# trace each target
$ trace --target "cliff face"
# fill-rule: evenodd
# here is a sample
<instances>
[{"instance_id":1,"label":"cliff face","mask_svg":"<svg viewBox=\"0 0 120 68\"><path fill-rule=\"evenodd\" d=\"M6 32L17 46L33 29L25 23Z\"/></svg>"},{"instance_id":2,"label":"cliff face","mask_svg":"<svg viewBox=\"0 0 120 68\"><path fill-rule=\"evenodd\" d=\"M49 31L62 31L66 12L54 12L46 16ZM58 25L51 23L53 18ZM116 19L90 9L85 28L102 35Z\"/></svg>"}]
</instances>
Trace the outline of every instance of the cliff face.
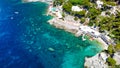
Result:
<instances>
[{"instance_id":1,"label":"cliff face","mask_svg":"<svg viewBox=\"0 0 120 68\"><path fill-rule=\"evenodd\" d=\"M37 1L44 2L48 3L52 1L53 0L22 0L22 2L36 2Z\"/></svg>"}]
</instances>

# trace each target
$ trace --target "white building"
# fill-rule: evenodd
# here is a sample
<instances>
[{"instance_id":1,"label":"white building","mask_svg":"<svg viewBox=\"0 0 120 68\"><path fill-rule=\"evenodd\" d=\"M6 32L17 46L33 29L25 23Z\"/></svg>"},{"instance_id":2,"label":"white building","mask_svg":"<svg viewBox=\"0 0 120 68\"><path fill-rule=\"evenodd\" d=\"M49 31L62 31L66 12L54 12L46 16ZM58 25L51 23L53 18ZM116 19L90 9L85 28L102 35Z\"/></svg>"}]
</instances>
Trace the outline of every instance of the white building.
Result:
<instances>
[{"instance_id":1,"label":"white building","mask_svg":"<svg viewBox=\"0 0 120 68\"><path fill-rule=\"evenodd\" d=\"M102 8L103 2L99 0L96 1L97 7L98 8Z\"/></svg>"},{"instance_id":2,"label":"white building","mask_svg":"<svg viewBox=\"0 0 120 68\"><path fill-rule=\"evenodd\" d=\"M62 18L62 14L58 11L56 14L58 18Z\"/></svg>"},{"instance_id":3,"label":"white building","mask_svg":"<svg viewBox=\"0 0 120 68\"><path fill-rule=\"evenodd\" d=\"M101 34L97 31L94 31L96 30L89 28L91 27L85 26L80 26L80 28L83 32L88 33L93 36L95 37L99 37L100 35Z\"/></svg>"},{"instance_id":4,"label":"white building","mask_svg":"<svg viewBox=\"0 0 120 68\"><path fill-rule=\"evenodd\" d=\"M83 10L84 9L77 6L72 6L71 10L74 11L78 12Z\"/></svg>"},{"instance_id":5,"label":"white building","mask_svg":"<svg viewBox=\"0 0 120 68\"><path fill-rule=\"evenodd\" d=\"M112 15L113 14L116 15L117 13L116 9L117 11L117 6L113 6L110 11Z\"/></svg>"}]
</instances>

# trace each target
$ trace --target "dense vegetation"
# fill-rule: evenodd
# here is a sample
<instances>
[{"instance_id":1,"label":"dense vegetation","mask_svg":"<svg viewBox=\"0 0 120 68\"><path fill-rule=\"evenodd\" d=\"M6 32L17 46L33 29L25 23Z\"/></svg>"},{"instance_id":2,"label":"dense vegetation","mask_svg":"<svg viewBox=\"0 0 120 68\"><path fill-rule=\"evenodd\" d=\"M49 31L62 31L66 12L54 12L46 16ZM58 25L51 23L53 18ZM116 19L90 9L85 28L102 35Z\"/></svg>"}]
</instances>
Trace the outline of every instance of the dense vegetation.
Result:
<instances>
[{"instance_id":1,"label":"dense vegetation","mask_svg":"<svg viewBox=\"0 0 120 68\"><path fill-rule=\"evenodd\" d=\"M109 45L108 50L107 50L110 55L113 55L111 54L115 53L115 51L113 45Z\"/></svg>"},{"instance_id":2,"label":"dense vegetation","mask_svg":"<svg viewBox=\"0 0 120 68\"><path fill-rule=\"evenodd\" d=\"M117 42L115 43L120 43L120 12L117 12L119 13L115 16L111 15L110 17L101 17L99 23L96 22L99 27L100 27L100 31L104 31L105 30L109 31L109 36L115 40Z\"/></svg>"},{"instance_id":3,"label":"dense vegetation","mask_svg":"<svg viewBox=\"0 0 120 68\"><path fill-rule=\"evenodd\" d=\"M116 60L113 59L114 54L116 51L120 51L120 44L115 45L117 46L109 45L109 46L107 50L105 50L107 53L108 54L111 56L107 58L107 62L109 66L113 66L110 68L120 68L120 65L116 65Z\"/></svg>"},{"instance_id":4,"label":"dense vegetation","mask_svg":"<svg viewBox=\"0 0 120 68\"><path fill-rule=\"evenodd\" d=\"M81 5L85 7L89 7L90 5L90 1L88 0L69 0L69 2L70 2L74 5Z\"/></svg>"},{"instance_id":5,"label":"dense vegetation","mask_svg":"<svg viewBox=\"0 0 120 68\"><path fill-rule=\"evenodd\" d=\"M89 18L90 20L88 24L86 25L93 26L94 23L96 27L97 26L98 26L101 33L102 32L107 31L110 33L108 34L113 40L114 38L114 40L117 44L116 46L110 45L109 44L108 50L105 51L111 56L109 58L108 56L107 63L111 66L115 66L112 68L120 68L120 65L116 65L116 61L112 58L114 54L116 51L120 51L120 13L118 10L116 15L110 13L112 12L108 11L113 7L110 6L117 6L115 5L120 4L120 0L102 0L104 3L102 7L103 8L95 8L97 7L96 0L55 0L54 2L54 6L58 5L62 5L63 11L64 11L69 14L75 16L74 20L76 20L80 19L82 24L84 23L86 18ZM84 10L77 12L71 10L72 6L76 6L75 5L82 7ZM102 16L101 14L104 10L106 12L104 13L108 16Z\"/></svg>"},{"instance_id":6,"label":"dense vegetation","mask_svg":"<svg viewBox=\"0 0 120 68\"><path fill-rule=\"evenodd\" d=\"M117 51L120 51L120 44L117 44L115 47L116 52Z\"/></svg>"},{"instance_id":7,"label":"dense vegetation","mask_svg":"<svg viewBox=\"0 0 120 68\"><path fill-rule=\"evenodd\" d=\"M72 12L71 11L72 5L70 2L66 2L63 6L63 10L67 12L68 13Z\"/></svg>"},{"instance_id":8,"label":"dense vegetation","mask_svg":"<svg viewBox=\"0 0 120 68\"><path fill-rule=\"evenodd\" d=\"M111 8L109 5L113 6L120 2L119 0L102 0L104 3L102 7L103 8L96 8L97 6L95 2L97 0L55 0L54 3L56 5L63 5L63 11L67 12L67 13L72 15L75 16L75 20L76 20L80 19L82 24L83 23L85 22L85 18L90 18L90 20L88 24L89 26L93 26L93 24L94 24L99 27L100 27L100 32L104 32L106 29L109 33L109 36L113 39L114 39L117 44L119 44L120 42L120 12L116 12L118 13L115 15L111 14L108 10L112 9ZM74 6L77 5L83 8L84 10L85 8L85 10L78 12L73 12L71 9L74 4ZM107 15L109 16L100 16L100 15L102 11L107 11L106 14ZM86 15L87 10L88 12Z\"/></svg>"},{"instance_id":9,"label":"dense vegetation","mask_svg":"<svg viewBox=\"0 0 120 68\"><path fill-rule=\"evenodd\" d=\"M109 57L108 57L107 61L110 66L115 66L116 64L116 62L113 58Z\"/></svg>"},{"instance_id":10,"label":"dense vegetation","mask_svg":"<svg viewBox=\"0 0 120 68\"><path fill-rule=\"evenodd\" d=\"M116 65L112 68L120 68L120 65Z\"/></svg>"},{"instance_id":11,"label":"dense vegetation","mask_svg":"<svg viewBox=\"0 0 120 68\"><path fill-rule=\"evenodd\" d=\"M53 5L53 6L62 5L64 2L64 0L54 0Z\"/></svg>"}]
</instances>

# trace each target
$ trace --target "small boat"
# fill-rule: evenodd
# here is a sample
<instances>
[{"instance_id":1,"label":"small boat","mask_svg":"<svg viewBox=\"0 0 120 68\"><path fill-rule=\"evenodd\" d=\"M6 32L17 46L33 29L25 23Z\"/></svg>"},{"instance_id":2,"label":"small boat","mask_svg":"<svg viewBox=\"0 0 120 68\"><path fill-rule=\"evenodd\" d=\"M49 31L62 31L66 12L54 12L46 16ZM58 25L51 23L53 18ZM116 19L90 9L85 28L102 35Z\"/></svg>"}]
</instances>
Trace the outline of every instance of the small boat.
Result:
<instances>
[{"instance_id":1,"label":"small boat","mask_svg":"<svg viewBox=\"0 0 120 68\"><path fill-rule=\"evenodd\" d=\"M87 40L85 38L85 34L83 34L82 39L83 41Z\"/></svg>"}]
</instances>

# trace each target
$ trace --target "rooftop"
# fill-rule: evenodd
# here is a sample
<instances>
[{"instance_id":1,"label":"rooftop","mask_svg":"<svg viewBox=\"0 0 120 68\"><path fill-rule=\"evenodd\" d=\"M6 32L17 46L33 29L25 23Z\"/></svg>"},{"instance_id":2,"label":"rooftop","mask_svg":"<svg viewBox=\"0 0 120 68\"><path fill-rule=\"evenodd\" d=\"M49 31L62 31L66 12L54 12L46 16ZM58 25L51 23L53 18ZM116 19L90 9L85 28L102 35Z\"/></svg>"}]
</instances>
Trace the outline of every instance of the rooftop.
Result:
<instances>
[{"instance_id":1,"label":"rooftop","mask_svg":"<svg viewBox=\"0 0 120 68\"><path fill-rule=\"evenodd\" d=\"M72 10L71 8L72 11L77 11L78 12L83 10L83 9L77 6L72 6Z\"/></svg>"},{"instance_id":2,"label":"rooftop","mask_svg":"<svg viewBox=\"0 0 120 68\"><path fill-rule=\"evenodd\" d=\"M101 35L100 34L99 32L94 30L91 28L87 26L80 26L80 29L85 32L89 32L97 36Z\"/></svg>"}]
</instances>

